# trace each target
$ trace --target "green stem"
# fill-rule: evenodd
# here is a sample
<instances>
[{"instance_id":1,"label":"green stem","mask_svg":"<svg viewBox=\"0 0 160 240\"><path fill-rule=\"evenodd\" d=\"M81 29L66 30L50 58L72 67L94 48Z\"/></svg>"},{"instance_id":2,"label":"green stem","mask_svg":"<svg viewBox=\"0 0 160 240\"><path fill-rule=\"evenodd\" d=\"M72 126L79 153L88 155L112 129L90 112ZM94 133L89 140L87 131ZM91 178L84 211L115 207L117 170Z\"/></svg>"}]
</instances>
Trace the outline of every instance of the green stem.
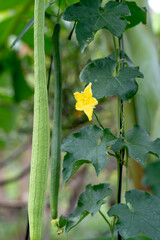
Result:
<instances>
[{"instance_id":1,"label":"green stem","mask_svg":"<svg viewBox=\"0 0 160 240\"><path fill-rule=\"evenodd\" d=\"M60 25L58 22L55 26L53 35L52 39L53 49L53 61L54 67L55 85L54 106L54 112L53 127L52 134L51 155L51 183L50 187L51 191L50 198L51 210L51 214L53 219L56 219L58 214L58 198L59 186L60 176L61 156L61 149L60 151L61 143L61 124L62 104L62 84L61 69L60 48L59 43Z\"/></svg>"},{"instance_id":2,"label":"green stem","mask_svg":"<svg viewBox=\"0 0 160 240\"><path fill-rule=\"evenodd\" d=\"M29 202L28 211L29 215L30 235L30 240L41 240L41 233L42 217L44 209L46 193L48 172L49 158L50 130L49 132L49 118L48 103L47 88L46 73L45 62L44 39L44 22L45 4L45 0L35 0L34 15L34 72L35 76L34 85L35 89L34 100L34 120L33 131L32 150L31 171L30 175L29 198Z\"/></svg>"},{"instance_id":3,"label":"green stem","mask_svg":"<svg viewBox=\"0 0 160 240\"><path fill-rule=\"evenodd\" d=\"M97 115L93 109L94 116L95 116L97 121L102 129L104 130L104 128L99 119Z\"/></svg>"},{"instance_id":4,"label":"green stem","mask_svg":"<svg viewBox=\"0 0 160 240\"><path fill-rule=\"evenodd\" d=\"M128 191L128 160L129 158L128 153L128 149L126 149L126 191Z\"/></svg>"},{"instance_id":5,"label":"green stem","mask_svg":"<svg viewBox=\"0 0 160 240\"><path fill-rule=\"evenodd\" d=\"M100 214L108 225L110 229L112 235L112 239L114 240L113 232L113 228L111 224L102 212L99 210L99 212Z\"/></svg>"},{"instance_id":6,"label":"green stem","mask_svg":"<svg viewBox=\"0 0 160 240\"><path fill-rule=\"evenodd\" d=\"M118 62L118 60L117 49L115 36L113 34L113 41L115 54L116 62Z\"/></svg>"},{"instance_id":7,"label":"green stem","mask_svg":"<svg viewBox=\"0 0 160 240\"><path fill-rule=\"evenodd\" d=\"M116 199L116 204L118 204L118 199L119 191L118 187L120 183L119 180L120 182L120 159L121 158L117 157L117 186Z\"/></svg>"},{"instance_id":8,"label":"green stem","mask_svg":"<svg viewBox=\"0 0 160 240\"><path fill-rule=\"evenodd\" d=\"M60 12L61 0L59 0L58 9L57 18L57 22L59 22L60 18Z\"/></svg>"}]
</instances>

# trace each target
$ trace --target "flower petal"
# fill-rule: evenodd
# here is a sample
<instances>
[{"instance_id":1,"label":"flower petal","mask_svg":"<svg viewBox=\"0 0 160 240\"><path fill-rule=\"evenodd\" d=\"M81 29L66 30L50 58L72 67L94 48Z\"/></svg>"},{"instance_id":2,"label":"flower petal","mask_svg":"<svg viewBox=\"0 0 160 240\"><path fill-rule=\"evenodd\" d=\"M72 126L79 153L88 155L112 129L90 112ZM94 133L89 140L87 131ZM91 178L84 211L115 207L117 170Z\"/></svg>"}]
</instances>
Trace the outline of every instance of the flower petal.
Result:
<instances>
[{"instance_id":1,"label":"flower petal","mask_svg":"<svg viewBox=\"0 0 160 240\"><path fill-rule=\"evenodd\" d=\"M92 96L92 88L91 90L92 83L89 83L87 87L85 89L83 93L79 93L79 92L74 93L74 96L77 101L76 105L75 106L76 110L80 111L84 111L84 112L87 116L90 122L92 119L93 110L94 106L98 104L98 101L93 97Z\"/></svg>"},{"instance_id":2,"label":"flower petal","mask_svg":"<svg viewBox=\"0 0 160 240\"><path fill-rule=\"evenodd\" d=\"M75 91L74 96L77 101L82 101L84 97L82 96L84 95L78 92L76 92Z\"/></svg>"},{"instance_id":3,"label":"flower petal","mask_svg":"<svg viewBox=\"0 0 160 240\"><path fill-rule=\"evenodd\" d=\"M98 100L97 102L96 98L92 98L94 97L90 98L90 103L93 107L94 106L98 104Z\"/></svg>"},{"instance_id":4,"label":"flower petal","mask_svg":"<svg viewBox=\"0 0 160 240\"><path fill-rule=\"evenodd\" d=\"M84 111L87 116L90 122L92 120L93 108L94 107L89 106L87 107L86 108L85 106Z\"/></svg>"},{"instance_id":5,"label":"flower petal","mask_svg":"<svg viewBox=\"0 0 160 240\"><path fill-rule=\"evenodd\" d=\"M90 84L85 88L84 93L83 93L85 98L91 98L92 96L92 88L91 90L92 83L88 83Z\"/></svg>"},{"instance_id":6,"label":"flower petal","mask_svg":"<svg viewBox=\"0 0 160 240\"><path fill-rule=\"evenodd\" d=\"M76 110L83 111L84 109L83 102L78 101L75 106Z\"/></svg>"}]
</instances>

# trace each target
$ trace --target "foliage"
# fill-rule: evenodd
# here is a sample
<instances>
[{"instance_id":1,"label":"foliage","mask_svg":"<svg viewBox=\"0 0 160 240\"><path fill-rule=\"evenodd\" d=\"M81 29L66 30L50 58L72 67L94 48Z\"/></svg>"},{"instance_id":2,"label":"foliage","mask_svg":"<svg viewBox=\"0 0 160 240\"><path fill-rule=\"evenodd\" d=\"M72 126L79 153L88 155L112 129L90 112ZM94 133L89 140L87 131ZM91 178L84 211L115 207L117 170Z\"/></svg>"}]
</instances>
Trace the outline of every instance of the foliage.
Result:
<instances>
[{"instance_id":1,"label":"foliage","mask_svg":"<svg viewBox=\"0 0 160 240\"><path fill-rule=\"evenodd\" d=\"M126 200L126 204L119 204L112 207L108 212L109 216L117 215L119 218L116 224L117 228L121 235L124 239L127 239L131 237L136 237L139 233L143 233L148 237L152 239L158 239L160 235L160 200L156 197L152 195L142 191L136 190L134 190L126 192L125 198Z\"/></svg>"},{"instance_id":2,"label":"foliage","mask_svg":"<svg viewBox=\"0 0 160 240\"><path fill-rule=\"evenodd\" d=\"M160 198L160 173L159 175L160 169L160 161L158 161L151 163L147 164L147 166L145 168L145 175L143 180L143 184L147 185L152 189L150 190L154 193L153 194Z\"/></svg>"},{"instance_id":3,"label":"foliage","mask_svg":"<svg viewBox=\"0 0 160 240\"><path fill-rule=\"evenodd\" d=\"M136 77L143 77L143 75L139 72L138 68L131 67L125 66L127 67L121 68L116 74L116 68L119 64L117 62L109 58L103 58L105 59L100 59L93 61L86 66L82 71L80 75L80 80L83 82L88 82L86 83L92 82L93 88L93 95L98 99L102 98L105 96L111 96L115 95L122 99L126 101L134 96L138 89L138 86L136 81L135 80Z\"/></svg>"},{"instance_id":4,"label":"foliage","mask_svg":"<svg viewBox=\"0 0 160 240\"><path fill-rule=\"evenodd\" d=\"M134 239L138 240L143 239L158 239L160 234L159 229L159 223L160 213L157 207L160 204L159 199L143 191L134 190L126 191L126 204L122 204L120 200L121 190L120 182L121 180L120 168L124 166L128 170L129 156L142 165L146 164L147 157L150 153L155 157L160 157L160 139L152 140L148 132L142 126L136 125L126 133L124 129L124 120L123 101L130 102L133 97L137 96L137 92L142 80L139 81L135 78L143 78L143 74L139 71L139 67L135 67L127 55L124 51L123 38L124 32L140 23L146 24L146 9L138 6L135 2L129 1L108 1L104 3L102 0L93 0L67 1L50 1L46 6L46 18L45 47L46 55L50 55L52 51L51 34L51 30L56 22L61 22L63 29L68 27L66 21L75 22L75 29L76 37L82 52L86 50L82 58L87 63L84 67L83 61L80 67L77 63L76 76L80 73L80 68L83 68L80 74L80 81L89 84L91 92L96 102L105 100L101 98L112 96L117 98L119 111L118 119L119 125L117 134L113 134L111 129L104 127L93 109L95 104L91 104L92 111L81 109L86 113L91 121L93 112L100 126L90 125L82 128L69 135L62 143L62 151L66 153L63 163L63 184L64 186L83 164L92 164L98 176L110 160L116 159L118 172L117 195L116 204L108 210L109 219L100 211L101 205L105 204L105 198L111 194L111 190L109 184L103 183L96 185L87 185L86 190L80 196L75 210L67 217L61 216L57 220L58 204L51 208L57 213L51 215L55 222L58 229L58 234L62 233L64 227L67 232L78 225L85 218L90 214L93 215L98 212L102 215L111 232L112 237L107 239L117 239L117 234L119 239ZM3 102L3 106L0 105L0 122L3 122L2 127L4 132L9 132L15 128L16 124L15 120L17 116L17 103L20 103L32 97L33 92L26 73L22 71L21 60L16 52L7 51L4 62L0 64L0 68L2 69L0 77L5 79L6 75L6 66L12 66L11 61L16 63L16 67L10 67L10 71L7 74L7 86L12 88L12 94L2 91L0 87L0 98ZM32 9L25 11L33 4L28 2L19 3L17 0L9 1L8 5L1 3L3 10L16 9L15 14L0 23L0 30L7 26L6 32L3 32L0 42L1 49L5 46L7 41L7 35L13 33L18 37L13 45L15 46L21 38L33 50L33 30L32 25L34 21ZM39 223L34 225L30 219L31 239L40 238L36 226L37 224L39 233L41 230L41 220L44 202L44 194L46 190L47 172L44 166L39 167L39 163L36 167L32 164L32 173L30 192L35 207L31 209L29 215ZM113 35L114 51L111 55L93 60L89 59L87 47L91 42L95 43L97 35L101 32L107 31ZM159 190L157 178L159 166L159 162L154 162L146 167L146 176L143 182L150 186L153 192L159 197ZM42 151L45 143L49 150L49 145L42 134L40 138L37 134L34 141L40 140L42 144L38 152ZM76 51L75 56L72 55L73 46L69 43L71 47L67 49L71 57L71 62L79 56ZM65 107L66 114L71 115L69 106L67 96L66 98ZM58 147L53 141L52 146L55 150L59 150L60 144L60 133L56 136L59 137ZM71 117L69 115L66 126L74 127L74 121L70 121ZM55 174L58 180L51 181L51 192L59 179L59 175ZM59 168L52 164L51 174L59 172ZM65 43L61 42L63 49L62 63L66 54ZM39 130L46 124L45 115L42 110L42 125ZM58 199L58 184L55 194L50 194L52 203L52 197ZM35 212L36 207L41 210L41 217L38 216L38 221ZM72 73L74 64L72 62L71 72L69 77L74 78ZM53 156L57 161L60 166L60 157ZM20 22L20 14L24 13L24 19ZM0 147L4 146L3 139L0 138ZM39 135L39 132L34 125L34 132ZM76 90L82 85L76 83ZM58 91L55 87L54 93L55 97ZM41 101L37 101L40 107L43 105ZM67 92L70 87L71 79L67 87ZM54 109L56 108L57 100L54 101ZM54 72L60 67L56 64ZM37 205L35 200L41 198ZM43 35L43 31L40 28L39 32ZM55 117L59 118L57 113L54 113ZM61 126L59 126L57 131L61 131ZM137 236L142 233L147 236ZM35 48L37 47L39 43L35 43ZM65 62L67 69L69 63ZM32 62L28 65L31 69ZM58 54L55 51L55 59ZM36 182L36 176L40 177ZM150 225L150 219L154 220ZM59 79L55 75L55 80ZM16 27L18 22L21 23ZM45 111L48 104L46 103ZM42 177L46 178L41 181ZM42 47L43 43L40 41ZM36 192L37 195L33 197Z\"/></svg>"},{"instance_id":5,"label":"foliage","mask_svg":"<svg viewBox=\"0 0 160 240\"><path fill-rule=\"evenodd\" d=\"M92 126L85 127L81 129L77 132L76 133L72 133L70 136L65 139L62 145L62 151L67 151L67 153L64 159L63 168L63 179L64 183L69 180L69 179L78 169L82 164L87 163L92 163L95 169L97 174L99 174L101 170L105 167L108 161L106 157L106 147L108 146L109 147L114 141L115 143L115 138L108 128L103 131L100 127L94 126L90 125Z\"/></svg>"},{"instance_id":6,"label":"foliage","mask_svg":"<svg viewBox=\"0 0 160 240\"><path fill-rule=\"evenodd\" d=\"M86 186L86 188L85 192L81 194L78 201L77 206L73 213L70 214L66 219L66 231L69 231L78 224L89 214L94 215L100 210L101 206L101 205L105 203L104 198L111 194L111 189L109 188L109 184L104 184L100 183L102 184L91 186L90 184ZM63 221L62 224L62 228L64 224L64 222ZM75 220L76 218L76 222Z\"/></svg>"},{"instance_id":7,"label":"foliage","mask_svg":"<svg viewBox=\"0 0 160 240\"><path fill-rule=\"evenodd\" d=\"M127 21L123 18L122 17L130 15L129 9L128 9L127 5L120 3L115 2L111 2L111 1L106 4L104 8L101 7L102 0L98 0L96 1L92 0L88 0L86 1L82 0L78 3L74 4L67 8L63 15L63 18L68 21L77 21L76 32L77 39L81 48L82 52L88 44L92 41L93 41L94 36L94 32L96 32L100 29L104 28L108 29L111 33L118 37L120 37L124 31L127 25Z\"/></svg>"}]
</instances>

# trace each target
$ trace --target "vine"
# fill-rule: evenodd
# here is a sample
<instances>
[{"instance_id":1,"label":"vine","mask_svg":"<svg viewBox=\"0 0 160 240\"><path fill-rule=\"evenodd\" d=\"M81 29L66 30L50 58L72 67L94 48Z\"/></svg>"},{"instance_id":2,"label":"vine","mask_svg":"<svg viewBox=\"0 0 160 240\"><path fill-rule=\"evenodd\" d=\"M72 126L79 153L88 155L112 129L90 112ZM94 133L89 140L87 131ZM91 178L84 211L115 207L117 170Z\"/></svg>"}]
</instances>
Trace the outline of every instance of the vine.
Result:
<instances>
[{"instance_id":1,"label":"vine","mask_svg":"<svg viewBox=\"0 0 160 240\"><path fill-rule=\"evenodd\" d=\"M149 152L159 157L160 153L159 149L160 138L153 141L145 130L136 125L126 133L124 129L124 117L123 102L129 100L135 95L138 90L137 77L143 78L143 74L140 72L138 67L134 67L130 60L124 51L124 42L123 35L126 29L133 27L141 22L146 24L146 9L138 7L135 2L121 1L109 1L103 8L101 5L102 1L82 0L81 1L69 6L63 14L63 18L68 21L75 21L74 25L76 36L82 52L94 39L95 33L100 29L105 29L110 31L113 36L113 41L115 52L106 58L93 60L88 63L80 73L80 81L87 83L86 87L82 93L76 92L74 95L77 102L75 107L79 111L84 111L90 122L92 119L92 114L94 114L100 127L90 125L81 129L67 137L63 142L62 147L62 151L66 153L63 164L63 179L64 185L83 164L91 163L94 167L98 176L109 160L106 156L106 149L109 156L114 156L117 160L117 196L116 205L109 209L108 216L113 217L113 221L109 221L103 212L101 212L100 207L103 203L103 199L112 192L109 186L104 183L93 186L87 185L85 192L80 195L76 209L67 217L61 216L57 223L58 229L65 227L67 232L76 226L89 214L94 215L98 210L101 215L109 227L111 234L113 240L116 235L115 229L118 229L117 239L121 240L122 238L126 239L137 236L140 232L155 240L159 233L158 228L147 231L147 227L149 222L142 224L139 215L143 217L146 207L150 209L150 214L152 215L151 207L147 203L140 213L136 205L141 205L143 200L148 198L151 201L160 201L153 196L142 191L136 190L128 191L128 177L126 176L126 204L121 203L122 185L122 170L124 165L126 168L126 175L128 174L128 164L129 156L133 158L143 165ZM102 125L94 109L98 102L96 101L104 97L114 95L118 97L119 123L117 136L114 136L110 130ZM151 205L158 216L156 206ZM137 20L134 15L135 11L138 16ZM119 44L119 49L117 50L117 41ZM131 220L134 226L130 226ZM139 225L137 228L136 220ZM141 143L143 140L143 147ZM136 219L134 222L132 218Z\"/></svg>"},{"instance_id":2,"label":"vine","mask_svg":"<svg viewBox=\"0 0 160 240\"><path fill-rule=\"evenodd\" d=\"M143 191L135 190L128 191L128 162L130 157L136 160L139 164L143 165L146 160L149 153L151 153L156 157L160 157L160 139L152 140L147 131L136 124L133 128L126 132L124 126L124 111L123 107L124 101L128 101L134 97L138 90L138 84L136 78L143 78L143 74L139 70L139 68L134 66L124 50L124 40L123 36L126 30L135 26L141 22L146 24L146 8L141 8L134 2L123 0L109 1L102 7L102 0L80 0L80 2L74 3L68 6L64 13L60 13L61 5L61 1L58 1L58 14L52 41L53 47L53 58L55 77L54 123L53 125L51 153L51 177L50 200L52 220L52 224L58 228L58 234L62 234L64 227L66 232L77 226L82 220L90 214L94 216L98 211L109 228L112 240L116 238L119 240L135 237L142 233L149 238L157 240L160 235L160 211L160 200L152 195ZM69 180L83 164L92 164L98 176L110 160L110 156L114 157L117 161L117 189L116 204L109 209L107 213L111 220L100 210L105 201L104 199L111 195L112 191L109 183L102 183L92 186L91 184L87 185L85 190L80 196L76 208L68 217L58 216L58 198L60 166L61 122L61 66L59 44L60 20L62 16L65 21L75 22L73 28L69 36L70 41L74 30L82 53L94 39L95 33L101 29L109 31L113 37L114 52L110 55L104 58L92 60L84 67L80 74L80 81L85 83L85 88L83 92L75 92L74 95L76 102L75 108L79 111L83 111L91 122L93 113L99 125L90 125L82 128L68 136L62 143L61 150L66 153L63 163L63 184L65 185ZM33 145L30 188L29 211L30 234L31 240L39 240L41 237L41 224L44 205L48 167L49 143L49 130L48 109L44 57L43 26L44 28L44 1L36 0L35 5L35 114L33 138ZM96 112L96 107L101 99L110 96L116 96L118 100L118 129L116 137L110 129L103 126ZM121 203L122 189L122 173L123 167L126 167L126 184L125 203ZM149 222L152 218L152 224ZM39 141L37 145L37 138Z\"/></svg>"}]
</instances>

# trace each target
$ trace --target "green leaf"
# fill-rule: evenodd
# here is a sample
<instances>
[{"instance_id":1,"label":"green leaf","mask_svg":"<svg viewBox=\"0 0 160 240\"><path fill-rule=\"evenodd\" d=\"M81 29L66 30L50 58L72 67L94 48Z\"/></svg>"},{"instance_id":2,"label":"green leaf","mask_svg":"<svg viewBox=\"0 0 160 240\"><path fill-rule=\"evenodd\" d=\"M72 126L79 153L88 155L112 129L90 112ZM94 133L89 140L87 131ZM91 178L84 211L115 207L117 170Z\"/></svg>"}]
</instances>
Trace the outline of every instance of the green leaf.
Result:
<instances>
[{"instance_id":1,"label":"green leaf","mask_svg":"<svg viewBox=\"0 0 160 240\"><path fill-rule=\"evenodd\" d=\"M108 161L107 157L106 156L106 147L111 145L112 144L116 141L116 137L111 133L109 129L105 129L104 131L100 128L94 125L95 126L89 126L82 128L77 132L72 134L65 139L62 145L62 151L66 151L67 153L64 159L63 166L63 180L65 184L69 179L79 168L82 164L87 163L92 163L96 171L97 175L99 174L101 170L105 167Z\"/></svg>"},{"instance_id":2,"label":"green leaf","mask_svg":"<svg viewBox=\"0 0 160 240\"><path fill-rule=\"evenodd\" d=\"M107 57L108 58L98 59L93 61L86 65L80 74L80 81L88 83L92 82L92 84L93 96L98 99L102 98L105 96L111 96L116 95L121 99L126 101L134 96L138 89L138 85L136 81L135 80L136 77L143 77L143 74L139 72L138 67L128 67L121 68L117 74L115 74L115 69L117 66L117 62Z\"/></svg>"},{"instance_id":3,"label":"green leaf","mask_svg":"<svg viewBox=\"0 0 160 240\"><path fill-rule=\"evenodd\" d=\"M114 152L118 152L122 149L124 148L128 148L129 154L130 157L135 159L136 161L142 165L143 165L145 160L147 159L148 153L150 153L154 154L158 156L160 155L160 139L156 139L155 141L152 141L147 131L141 128L137 125L136 124L133 128L126 133L125 140L119 138L115 144L111 147Z\"/></svg>"},{"instance_id":4,"label":"green leaf","mask_svg":"<svg viewBox=\"0 0 160 240\"><path fill-rule=\"evenodd\" d=\"M20 61L16 55L17 54L11 54L13 55L12 59L14 62L14 68L12 68L13 83L13 87L14 89L15 95L14 97L16 102L18 102L24 99L26 99L30 97L33 93L33 91L29 86L25 80L21 65Z\"/></svg>"},{"instance_id":5,"label":"green leaf","mask_svg":"<svg viewBox=\"0 0 160 240\"><path fill-rule=\"evenodd\" d=\"M151 190L153 193L155 195L160 198L160 159L159 161L147 164L146 168L145 169L145 173L143 181L143 184L148 185L150 186Z\"/></svg>"},{"instance_id":6,"label":"green leaf","mask_svg":"<svg viewBox=\"0 0 160 240\"><path fill-rule=\"evenodd\" d=\"M147 11L145 7L144 8L137 6L138 5L134 2L130 2L126 1L126 3L131 13L131 16L129 16L125 17L128 22L127 27L127 29L131 28L135 26L141 22L144 24L146 24L146 17Z\"/></svg>"},{"instance_id":7,"label":"green leaf","mask_svg":"<svg viewBox=\"0 0 160 240\"><path fill-rule=\"evenodd\" d=\"M67 232L69 231L83 220L87 215L91 214L92 216L96 214L100 209L102 204L104 204L106 201L103 199L110 195L112 191L111 190L109 187L109 184L101 183L102 184L94 185L95 186L90 185L90 184L86 186L86 190L80 195L77 206L73 213L70 214L67 218L66 230Z\"/></svg>"},{"instance_id":8,"label":"green leaf","mask_svg":"<svg viewBox=\"0 0 160 240\"><path fill-rule=\"evenodd\" d=\"M0 138L0 149L4 148L5 147L5 143L7 142L3 141L4 140Z\"/></svg>"},{"instance_id":9,"label":"green leaf","mask_svg":"<svg viewBox=\"0 0 160 240\"><path fill-rule=\"evenodd\" d=\"M135 237L140 233L142 233L153 240L158 240L160 235L160 199L146 192L138 190L133 190L126 192L125 196L127 204L119 204L114 206L109 210L108 215L111 216L119 216L116 226L121 236L125 239L132 238L130 237Z\"/></svg>"},{"instance_id":10,"label":"green leaf","mask_svg":"<svg viewBox=\"0 0 160 240\"><path fill-rule=\"evenodd\" d=\"M3 11L10 9L13 9L11 8L15 9L17 7L22 6L28 2L28 0L18 1L20 0L9 0L5 1L0 1L0 10Z\"/></svg>"},{"instance_id":11,"label":"green leaf","mask_svg":"<svg viewBox=\"0 0 160 240\"><path fill-rule=\"evenodd\" d=\"M8 132L14 129L16 125L16 119L18 112L18 107L16 105L10 104L2 104L4 105L0 105L0 127L6 132Z\"/></svg>"},{"instance_id":12,"label":"green leaf","mask_svg":"<svg viewBox=\"0 0 160 240\"><path fill-rule=\"evenodd\" d=\"M67 8L63 15L64 20L71 21L77 21L76 30L76 36L80 46L81 50L83 51L88 44L94 39L94 34L99 30L103 28L107 29L114 35L118 37L120 37L125 30L125 29L127 25L127 20L123 17L125 16L129 16L130 12L126 4L115 2L108 2L104 7L103 9L101 6L102 0L79 0L81 1L77 3L72 5Z\"/></svg>"},{"instance_id":13,"label":"green leaf","mask_svg":"<svg viewBox=\"0 0 160 240\"><path fill-rule=\"evenodd\" d=\"M139 236L135 238L130 238L127 240L151 240L151 239L145 236Z\"/></svg>"},{"instance_id":14,"label":"green leaf","mask_svg":"<svg viewBox=\"0 0 160 240\"><path fill-rule=\"evenodd\" d=\"M65 218L62 214L59 219L59 224L58 222L59 228L62 228L66 226L67 222L66 217Z\"/></svg>"}]
</instances>

